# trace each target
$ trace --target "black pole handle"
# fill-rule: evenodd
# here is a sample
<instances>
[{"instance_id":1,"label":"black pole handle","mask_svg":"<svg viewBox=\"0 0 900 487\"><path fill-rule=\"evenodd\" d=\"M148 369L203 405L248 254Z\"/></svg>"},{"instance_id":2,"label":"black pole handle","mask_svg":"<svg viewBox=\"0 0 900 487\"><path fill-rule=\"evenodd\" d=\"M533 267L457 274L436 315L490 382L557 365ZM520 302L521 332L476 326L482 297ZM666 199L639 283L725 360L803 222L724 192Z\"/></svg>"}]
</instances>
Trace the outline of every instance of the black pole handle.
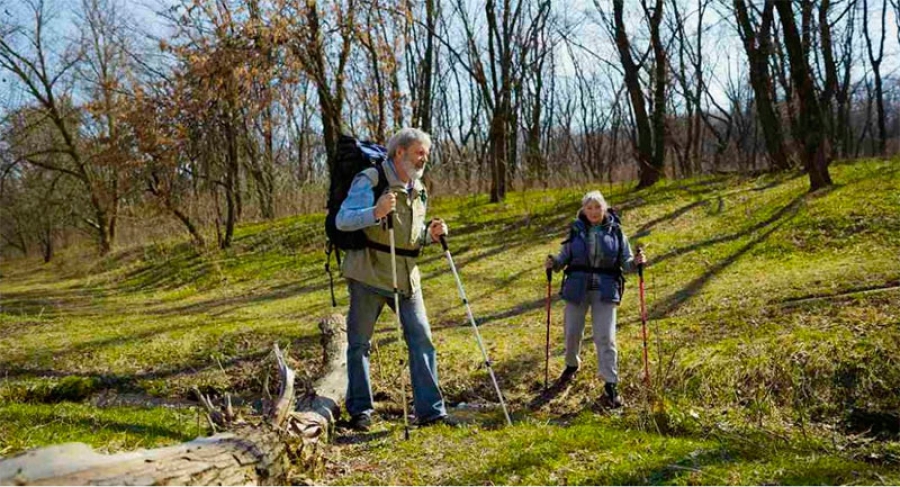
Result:
<instances>
[{"instance_id":1,"label":"black pole handle","mask_svg":"<svg viewBox=\"0 0 900 487\"><path fill-rule=\"evenodd\" d=\"M638 274L640 279L643 279L644 262L637 265ZM643 245L639 245L635 248L637 248L637 253L642 255L643 251Z\"/></svg>"},{"instance_id":2,"label":"black pole handle","mask_svg":"<svg viewBox=\"0 0 900 487\"><path fill-rule=\"evenodd\" d=\"M546 268L546 276L548 283L552 282L552 275L553 271L552 267L550 268ZM548 254L548 258L552 259L554 257L553 256Z\"/></svg>"},{"instance_id":3,"label":"black pole handle","mask_svg":"<svg viewBox=\"0 0 900 487\"><path fill-rule=\"evenodd\" d=\"M439 235L439 240L441 244L443 249L445 252L449 251L449 248L446 240L446 236L443 234Z\"/></svg>"},{"instance_id":4,"label":"black pole handle","mask_svg":"<svg viewBox=\"0 0 900 487\"><path fill-rule=\"evenodd\" d=\"M393 229L394 225L394 211L390 211L386 216L387 220L387 225L388 229Z\"/></svg>"}]
</instances>

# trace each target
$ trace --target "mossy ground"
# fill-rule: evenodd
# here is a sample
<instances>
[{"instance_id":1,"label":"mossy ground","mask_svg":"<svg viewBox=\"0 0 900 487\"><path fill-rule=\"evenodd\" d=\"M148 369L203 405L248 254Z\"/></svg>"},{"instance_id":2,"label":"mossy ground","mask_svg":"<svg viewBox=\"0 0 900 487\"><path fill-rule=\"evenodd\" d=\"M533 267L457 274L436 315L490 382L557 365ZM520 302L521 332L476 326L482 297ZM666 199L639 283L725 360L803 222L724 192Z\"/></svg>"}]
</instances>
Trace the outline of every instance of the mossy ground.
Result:
<instances>
[{"instance_id":1,"label":"mossy ground","mask_svg":"<svg viewBox=\"0 0 900 487\"><path fill-rule=\"evenodd\" d=\"M622 214L632 244L643 243L652 262L646 271L653 387L641 386L641 336L636 275L631 277L619 315L618 341L623 392L631 406L621 415L596 414L595 400L602 388L589 335L585 337L582 372L570 386L539 401L543 384L546 282L541 264L545 255L556 251L587 187L512 192L504 203L491 205L483 195L432 200L430 213L448 220L451 248L516 425L500 429L500 412L493 409L465 427L415 430L410 442L400 440L398 346L390 312L383 313L377 326L373 376L385 413L371 436L338 436L325 481L336 483L533 484L675 483L754 484L900 483L897 412L900 400L900 161L867 160L833 165L834 188L810 194L804 175L720 176L668 182L637 192L623 185L599 188ZM323 254L322 214L241 226L231 250L197 252L184 239L119 250L103 260L71 249L47 267L34 260L4 261L0 286L0 456L49 443L77 440L111 451L180 441L198 434L194 411L167 407L95 407L97 395L110 391L156 399L190 399L192 385L212 394L231 393L250 400L260 395L273 341L287 347L294 367L309 377L318 373L317 320L332 308ZM426 301L438 351L443 390L449 402L490 403L494 394L449 269L437 246L420 258ZM562 302L553 298L551 377L562 372ZM337 280L339 311L346 311L347 289Z\"/></svg>"}]
</instances>

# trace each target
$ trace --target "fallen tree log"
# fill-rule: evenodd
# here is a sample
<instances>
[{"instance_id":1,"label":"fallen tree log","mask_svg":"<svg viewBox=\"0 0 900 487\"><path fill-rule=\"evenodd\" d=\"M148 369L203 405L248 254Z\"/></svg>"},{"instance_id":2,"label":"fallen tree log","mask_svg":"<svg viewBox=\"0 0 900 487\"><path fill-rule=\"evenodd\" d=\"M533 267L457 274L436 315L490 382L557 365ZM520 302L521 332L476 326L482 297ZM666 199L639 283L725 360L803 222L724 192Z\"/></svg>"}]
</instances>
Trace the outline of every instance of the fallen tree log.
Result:
<instances>
[{"instance_id":1,"label":"fallen tree log","mask_svg":"<svg viewBox=\"0 0 900 487\"><path fill-rule=\"evenodd\" d=\"M280 376L279 396L263 417L244 421L236 417L228 399L222 411L216 409L208 398L198 393L212 423L225 432L173 446L108 455L94 452L89 446L79 443L56 445L26 452L0 461L0 485L282 485L287 483L292 459L297 458L297 444L301 448L326 440L339 414L339 404L343 401L346 384L346 338L343 316L333 315L321 321L324 375L299 400L295 397L294 372L287 364L277 344L274 348Z\"/></svg>"}]
</instances>

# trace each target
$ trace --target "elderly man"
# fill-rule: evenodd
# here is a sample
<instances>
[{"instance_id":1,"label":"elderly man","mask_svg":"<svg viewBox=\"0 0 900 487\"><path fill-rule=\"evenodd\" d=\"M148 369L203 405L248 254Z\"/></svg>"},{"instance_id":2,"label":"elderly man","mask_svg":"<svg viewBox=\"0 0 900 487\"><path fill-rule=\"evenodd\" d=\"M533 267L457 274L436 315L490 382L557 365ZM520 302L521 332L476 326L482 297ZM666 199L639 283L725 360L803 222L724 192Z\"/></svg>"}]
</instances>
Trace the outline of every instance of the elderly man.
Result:
<instances>
[{"instance_id":1,"label":"elderly man","mask_svg":"<svg viewBox=\"0 0 900 487\"><path fill-rule=\"evenodd\" d=\"M368 241L367 248L348 251L342 266L343 275L349 281L350 307L347 322L348 344L347 362L349 383L346 398L346 408L351 417L351 427L362 432L369 429L374 408L371 386L369 353L375 324L385 303L393 309L393 281L389 233L384 221L393 217L396 245L397 288L400 294L398 311L408 351L415 414L419 425L450 423L439 387L436 357L421 290L420 275L416 261L420 248L429 241L438 242L440 236L449 232L445 223L437 218L426 224L426 192L421 181L431 146L430 135L418 129L404 128L395 134L387 144L388 157L382 166L388 189L376 199L373 190L378 183L379 171L374 167L361 172L354 178L349 192L336 217L336 226L341 232L363 229Z\"/></svg>"}]
</instances>

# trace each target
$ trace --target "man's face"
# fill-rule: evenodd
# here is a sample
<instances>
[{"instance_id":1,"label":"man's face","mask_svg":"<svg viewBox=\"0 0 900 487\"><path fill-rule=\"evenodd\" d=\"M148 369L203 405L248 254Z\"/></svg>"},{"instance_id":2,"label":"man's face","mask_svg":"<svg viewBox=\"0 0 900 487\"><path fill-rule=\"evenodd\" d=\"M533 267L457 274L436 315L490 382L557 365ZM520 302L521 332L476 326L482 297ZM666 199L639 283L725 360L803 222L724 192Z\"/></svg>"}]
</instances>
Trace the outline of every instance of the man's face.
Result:
<instances>
[{"instance_id":1,"label":"man's face","mask_svg":"<svg viewBox=\"0 0 900 487\"><path fill-rule=\"evenodd\" d=\"M398 148L397 153L398 162L402 165L402 168L411 179L420 179L424 174L425 167L430 153L430 147L422 144L421 142L415 142L407 148Z\"/></svg>"}]
</instances>

